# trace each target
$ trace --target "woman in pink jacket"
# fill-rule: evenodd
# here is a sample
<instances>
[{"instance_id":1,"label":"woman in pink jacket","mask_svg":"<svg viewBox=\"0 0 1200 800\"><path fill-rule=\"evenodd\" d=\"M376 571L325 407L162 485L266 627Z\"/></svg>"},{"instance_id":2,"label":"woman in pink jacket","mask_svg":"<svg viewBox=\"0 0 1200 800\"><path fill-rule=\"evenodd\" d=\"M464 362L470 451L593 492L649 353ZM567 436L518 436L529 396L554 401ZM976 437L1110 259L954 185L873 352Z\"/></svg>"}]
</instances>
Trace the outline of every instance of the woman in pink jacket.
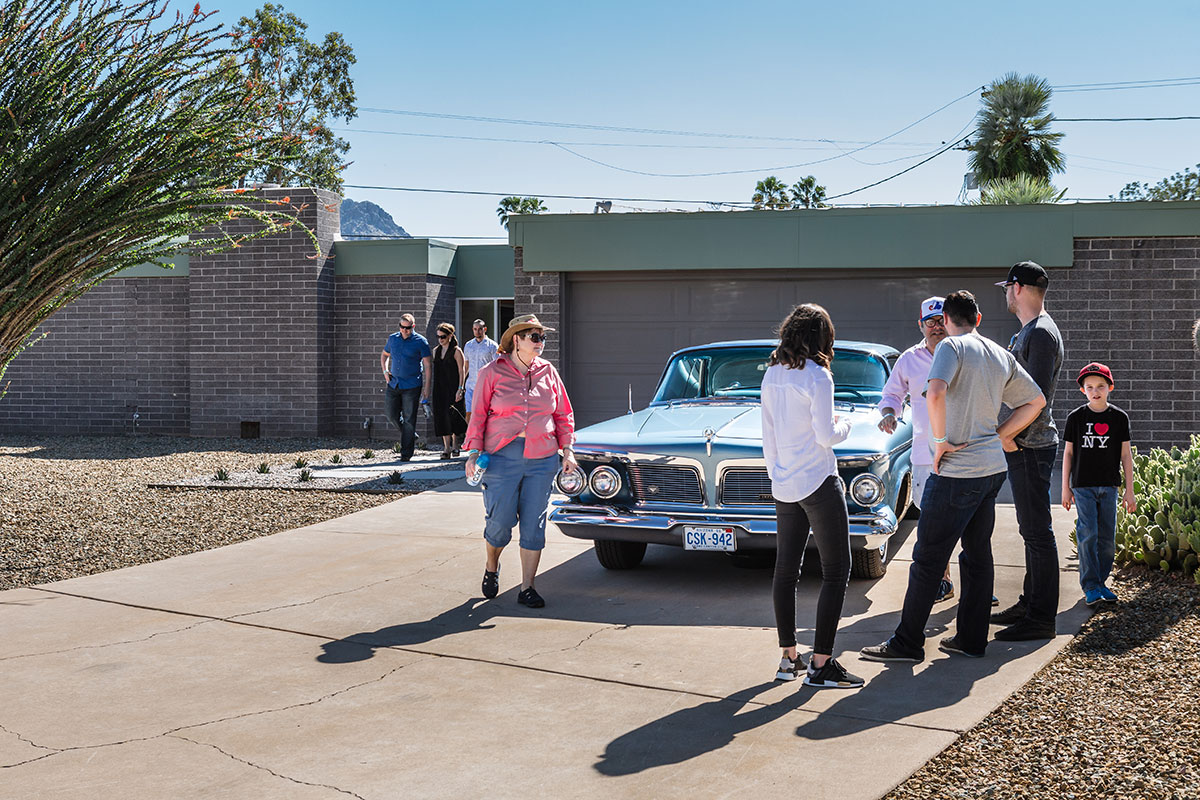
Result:
<instances>
[{"instance_id":1,"label":"woman in pink jacket","mask_svg":"<svg viewBox=\"0 0 1200 800\"><path fill-rule=\"evenodd\" d=\"M520 525L521 587L517 599L520 604L539 609L546 603L533 586L545 539L545 530L551 486L560 466L568 473L578 469L572 447L574 440L574 415L565 387L556 369L542 357L548 329L531 314L514 317L500 339L498 358L479 371L465 443L468 454L466 469L468 477L474 472L479 453L488 452L490 461L481 485L484 495L486 564L481 588L486 599L497 596L500 553L511 540L513 526Z\"/></svg>"}]
</instances>

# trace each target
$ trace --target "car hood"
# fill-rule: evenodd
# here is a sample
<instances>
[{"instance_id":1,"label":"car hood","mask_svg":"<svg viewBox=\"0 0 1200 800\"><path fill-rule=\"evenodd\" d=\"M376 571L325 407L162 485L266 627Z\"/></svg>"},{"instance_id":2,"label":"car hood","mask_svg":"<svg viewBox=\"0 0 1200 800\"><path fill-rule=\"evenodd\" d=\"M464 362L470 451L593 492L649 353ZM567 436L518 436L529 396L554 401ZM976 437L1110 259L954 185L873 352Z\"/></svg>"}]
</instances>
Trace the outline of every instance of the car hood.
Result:
<instances>
[{"instance_id":1,"label":"car hood","mask_svg":"<svg viewBox=\"0 0 1200 800\"><path fill-rule=\"evenodd\" d=\"M653 444L676 445L693 441L702 444L706 441L706 429L714 432L713 440L748 445L761 444L761 406L757 403L719 403L688 403L669 406L655 406L581 429L576 432L577 445L584 447L632 447L643 449ZM849 439L834 448L840 451L862 451L878 449L883 435L877 430L878 414L873 406L835 407L835 414L851 417L852 429Z\"/></svg>"}]
</instances>

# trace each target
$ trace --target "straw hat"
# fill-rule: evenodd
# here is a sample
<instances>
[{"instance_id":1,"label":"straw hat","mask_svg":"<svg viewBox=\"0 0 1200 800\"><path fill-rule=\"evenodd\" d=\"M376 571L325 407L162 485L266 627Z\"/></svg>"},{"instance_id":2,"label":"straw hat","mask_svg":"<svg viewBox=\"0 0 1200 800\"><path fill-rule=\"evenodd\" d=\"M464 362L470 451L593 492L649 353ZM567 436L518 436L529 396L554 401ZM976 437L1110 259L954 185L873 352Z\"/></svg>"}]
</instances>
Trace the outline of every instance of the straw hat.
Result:
<instances>
[{"instance_id":1,"label":"straw hat","mask_svg":"<svg viewBox=\"0 0 1200 800\"><path fill-rule=\"evenodd\" d=\"M539 329L543 332L556 330L545 326L532 313L515 317L510 321L509 325L500 338L499 349L500 353L508 353L512 351L512 340L514 335L532 329Z\"/></svg>"}]
</instances>

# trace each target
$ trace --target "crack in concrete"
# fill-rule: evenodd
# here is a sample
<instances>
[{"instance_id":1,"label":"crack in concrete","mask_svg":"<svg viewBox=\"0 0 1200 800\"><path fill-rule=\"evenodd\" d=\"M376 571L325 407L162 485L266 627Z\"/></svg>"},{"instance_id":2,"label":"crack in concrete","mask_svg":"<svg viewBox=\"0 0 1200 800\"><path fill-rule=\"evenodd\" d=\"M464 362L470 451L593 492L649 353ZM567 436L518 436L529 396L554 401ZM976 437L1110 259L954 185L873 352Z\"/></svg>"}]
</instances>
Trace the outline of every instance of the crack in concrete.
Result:
<instances>
[{"instance_id":1,"label":"crack in concrete","mask_svg":"<svg viewBox=\"0 0 1200 800\"><path fill-rule=\"evenodd\" d=\"M189 730L250 717L266 715L318 704L326 700L368 685L384 681L393 674L407 667L430 659L425 658L391 668L378 677L355 684L321 696L315 699L275 708L264 709L176 727L157 734L110 742L61 748L56 748L38 744L7 728L0 728L32 746L53 751L46 754L9 765L0 765L0 769L8 769L22 766L68 752L98 749L148 741L174 735L182 731Z\"/></svg>"},{"instance_id":2,"label":"crack in concrete","mask_svg":"<svg viewBox=\"0 0 1200 800\"><path fill-rule=\"evenodd\" d=\"M116 646L144 642L159 636L183 632L202 625L217 621L213 619L205 619L180 628L164 631L160 631L138 639L126 640L97 644L85 645L59 650L0 657L0 662L19 659L67 653L90 649L99 649Z\"/></svg>"},{"instance_id":3,"label":"crack in concrete","mask_svg":"<svg viewBox=\"0 0 1200 800\"><path fill-rule=\"evenodd\" d=\"M627 629L632 626L627 625L612 625L604 626L590 633L574 645L568 647L550 650L536 652L528 656L517 660L519 664L530 661L541 656L573 651L581 647L595 636L605 631Z\"/></svg>"},{"instance_id":4,"label":"crack in concrete","mask_svg":"<svg viewBox=\"0 0 1200 800\"><path fill-rule=\"evenodd\" d=\"M0 731L8 734L14 737L20 741L36 748L52 751L49 755L59 752L57 748L41 745L27 738L21 734L6 727L0 723Z\"/></svg>"},{"instance_id":5,"label":"crack in concrete","mask_svg":"<svg viewBox=\"0 0 1200 800\"><path fill-rule=\"evenodd\" d=\"M266 772L274 776L296 784L329 789L362 800L366 799L354 792L331 785L306 781L279 773L265 766L238 757L211 743L201 742L182 736L174 734L164 734L167 736L201 746L209 747L233 760Z\"/></svg>"}]
</instances>

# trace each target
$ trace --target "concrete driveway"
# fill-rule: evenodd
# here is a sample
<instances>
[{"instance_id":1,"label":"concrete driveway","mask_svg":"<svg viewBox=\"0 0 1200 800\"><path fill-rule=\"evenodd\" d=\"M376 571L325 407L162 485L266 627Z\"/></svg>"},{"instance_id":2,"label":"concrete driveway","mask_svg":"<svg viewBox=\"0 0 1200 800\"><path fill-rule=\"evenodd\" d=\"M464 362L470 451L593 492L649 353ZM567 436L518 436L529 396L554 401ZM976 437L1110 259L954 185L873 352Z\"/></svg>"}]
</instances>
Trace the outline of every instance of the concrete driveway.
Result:
<instances>
[{"instance_id":1,"label":"concrete driveway","mask_svg":"<svg viewBox=\"0 0 1200 800\"><path fill-rule=\"evenodd\" d=\"M586 544L550 531L538 587L548 606L531 611L515 603L519 573L515 548L504 555L500 597L488 602L480 596L482 510L478 493L460 482L319 525L148 565L0 594L0 796L16 798L148 798L701 797L789 795L810 798L875 798L885 793L983 718L1055 655L1085 619L1067 535L1073 515L1055 510L1063 565L1060 635L1054 642L992 643L984 660L957 659L936 650L937 638L954 619L954 601L935 606L924 664L888 666L858 660L856 649L885 639L897 623L915 524L907 523L887 576L876 582L852 581L836 647L846 665L869 680L860 691L815 690L771 681L778 658L770 600L770 570L737 568L727 557L652 546L642 567L629 572L604 571ZM1005 606L1018 595L1024 558L1011 506L1000 506L996 533L997 592ZM801 584L800 623L811 624L820 576L807 567ZM801 651L811 647L812 629L801 628Z\"/></svg>"}]
</instances>

